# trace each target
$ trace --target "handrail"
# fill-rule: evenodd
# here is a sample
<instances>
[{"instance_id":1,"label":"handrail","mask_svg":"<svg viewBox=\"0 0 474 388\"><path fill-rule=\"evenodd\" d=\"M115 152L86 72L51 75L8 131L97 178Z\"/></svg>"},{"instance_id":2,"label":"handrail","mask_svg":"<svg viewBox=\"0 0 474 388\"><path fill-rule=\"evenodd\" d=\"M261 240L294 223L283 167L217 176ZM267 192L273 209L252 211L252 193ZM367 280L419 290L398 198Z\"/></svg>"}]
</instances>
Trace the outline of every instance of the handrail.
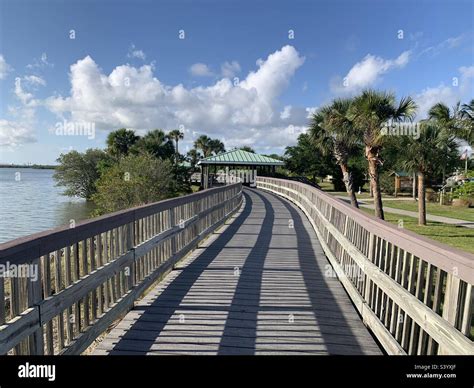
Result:
<instances>
[{"instance_id":1,"label":"handrail","mask_svg":"<svg viewBox=\"0 0 474 388\"><path fill-rule=\"evenodd\" d=\"M474 345L470 338L473 309L474 255L446 246L392 225L362 212L318 189L299 182L273 178L257 177L257 188L273 192L290 200L301 208L312 224L329 261L361 315L365 324L372 330L388 354L474 354Z\"/></svg>"},{"instance_id":2,"label":"handrail","mask_svg":"<svg viewBox=\"0 0 474 388\"><path fill-rule=\"evenodd\" d=\"M9 276L0 276L0 354L80 354L112 323L126 312L138 298L202 240L238 210L242 202L242 183L236 183L109 214L79 223L73 227L61 227L14 240L0 245L0 266L10 271Z\"/></svg>"}]
</instances>

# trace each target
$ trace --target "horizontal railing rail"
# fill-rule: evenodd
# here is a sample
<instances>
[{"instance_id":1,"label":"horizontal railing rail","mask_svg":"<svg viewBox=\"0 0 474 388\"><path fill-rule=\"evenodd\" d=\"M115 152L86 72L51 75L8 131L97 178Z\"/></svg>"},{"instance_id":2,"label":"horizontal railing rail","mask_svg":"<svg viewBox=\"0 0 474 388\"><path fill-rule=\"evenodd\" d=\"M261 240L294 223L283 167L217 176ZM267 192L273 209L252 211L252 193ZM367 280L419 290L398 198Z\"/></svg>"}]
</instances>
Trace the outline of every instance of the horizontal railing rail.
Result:
<instances>
[{"instance_id":1,"label":"horizontal railing rail","mask_svg":"<svg viewBox=\"0 0 474 388\"><path fill-rule=\"evenodd\" d=\"M240 207L243 198L241 182L230 185L219 187L118 212L78 223L73 227L64 227L39 233L5 243L0 245L0 354L30 355L79 354L89 347L99 335L133 306L134 301L166 273L204 238L224 222Z\"/></svg>"},{"instance_id":2,"label":"horizontal railing rail","mask_svg":"<svg viewBox=\"0 0 474 388\"><path fill-rule=\"evenodd\" d=\"M277 194L290 200L300 207L310 220L328 259L362 317L366 326L370 328L388 354L430 355L437 354L474 354L474 348L472 340L474 295L472 288L474 281L474 256L428 239L375 218L318 189L299 182L273 178L257 177L257 187Z\"/></svg>"}]
</instances>

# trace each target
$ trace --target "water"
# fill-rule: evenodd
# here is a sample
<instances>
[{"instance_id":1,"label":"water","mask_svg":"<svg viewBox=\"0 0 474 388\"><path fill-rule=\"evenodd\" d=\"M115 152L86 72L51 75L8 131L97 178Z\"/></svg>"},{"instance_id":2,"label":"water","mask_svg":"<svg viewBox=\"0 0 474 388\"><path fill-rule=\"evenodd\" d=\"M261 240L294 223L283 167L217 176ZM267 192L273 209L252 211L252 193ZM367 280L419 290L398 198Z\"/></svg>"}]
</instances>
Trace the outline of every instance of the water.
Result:
<instances>
[{"instance_id":1,"label":"water","mask_svg":"<svg viewBox=\"0 0 474 388\"><path fill-rule=\"evenodd\" d=\"M55 187L53 176L54 170L29 169L25 168L16 169L12 168L0 168L0 243L63 225L69 225L71 219L78 221L88 218L92 208L91 204L82 199L62 196L63 187Z\"/></svg>"}]
</instances>

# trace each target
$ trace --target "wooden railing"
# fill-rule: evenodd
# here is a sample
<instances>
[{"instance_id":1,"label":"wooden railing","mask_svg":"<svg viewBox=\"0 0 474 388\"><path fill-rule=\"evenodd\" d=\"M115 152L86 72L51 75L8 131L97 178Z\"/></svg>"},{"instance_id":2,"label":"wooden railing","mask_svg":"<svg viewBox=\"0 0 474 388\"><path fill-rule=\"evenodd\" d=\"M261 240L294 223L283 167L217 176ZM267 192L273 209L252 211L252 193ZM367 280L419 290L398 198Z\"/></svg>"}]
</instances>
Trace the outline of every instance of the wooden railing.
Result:
<instances>
[{"instance_id":1,"label":"wooden railing","mask_svg":"<svg viewBox=\"0 0 474 388\"><path fill-rule=\"evenodd\" d=\"M222 223L241 206L242 198L242 184L236 183L115 213L79 223L72 228L66 227L40 233L0 245L0 267L9 271L0 275L0 354L80 354L112 323L130 309L136 299L173 267L173 265Z\"/></svg>"},{"instance_id":2,"label":"wooden railing","mask_svg":"<svg viewBox=\"0 0 474 388\"><path fill-rule=\"evenodd\" d=\"M474 348L472 340L473 310L474 256L422 237L370 216L317 189L298 182L272 178L257 177L257 187L277 194L290 200L300 207L309 219L333 268L361 315L365 324L370 328L388 354L430 355L439 354L474 354Z\"/></svg>"}]
</instances>

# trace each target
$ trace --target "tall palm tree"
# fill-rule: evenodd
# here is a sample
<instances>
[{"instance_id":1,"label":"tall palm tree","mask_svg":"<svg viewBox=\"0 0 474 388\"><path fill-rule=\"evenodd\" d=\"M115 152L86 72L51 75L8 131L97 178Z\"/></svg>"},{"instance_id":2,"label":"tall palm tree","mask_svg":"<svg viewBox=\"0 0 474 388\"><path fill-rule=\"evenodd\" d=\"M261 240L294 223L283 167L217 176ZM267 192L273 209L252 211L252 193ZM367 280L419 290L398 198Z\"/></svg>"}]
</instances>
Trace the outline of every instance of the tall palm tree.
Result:
<instances>
[{"instance_id":1,"label":"tall palm tree","mask_svg":"<svg viewBox=\"0 0 474 388\"><path fill-rule=\"evenodd\" d=\"M206 135L202 135L194 141L194 147L201 150L205 158L211 156L212 154L212 148L211 139Z\"/></svg>"},{"instance_id":2,"label":"tall palm tree","mask_svg":"<svg viewBox=\"0 0 474 388\"><path fill-rule=\"evenodd\" d=\"M225 152L225 147L223 142L218 139L213 139L210 141L210 145L213 153L217 155L218 154L224 152Z\"/></svg>"},{"instance_id":3,"label":"tall palm tree","mask_svg":"<svg viewBox=\"0 0 474 388\"><path fill-rule=\"evenodd\" d=\"M402 98L397 104L395 95L391 93L372 90L369 89L364 91L358 96L353 101L350 108L349 117L358 131L359 135L365 146L365 156L368 162L368 170L374 196L375 214L379 218L384 219L384 215L379 178L379 167L383 162L381 156L381 152L383 148L384 133L383 128L386 123L390 121L398 122L413 119L415 115L417 106L411 97Z\"/></svg>"},{"instance_id":4,"label":"tall palm tree","mask_svg":"<svg viewBox=\"0 0 474 388\"><path fill-rule=\"evenodd\" d=\"M435 121L442 126L444 130L469 143L470 144L474 144L474 98L468 104L462 104L459 102L450 109L448 106L443 103L437 103L431 107L428 113L428 118Z\"/></svg>"},{"instance_id":5,"label":"tall palm tree","mask_svg":"<svg viewBox=\"0 0 474 388\"><path fill-rule=\"evenodd\" d=\"M455 143L454 136L450 135L446 140L446 133L442 127L431 121L426 121L421 124L420 129L419 137L415 138L411 136L404 136L399 144L399 148L401 159L401 165L405 170L416 172L418 181L418 225L426 225L426 202L425 198L426 190L426 179L429 174L434 171L435 167L444 164L442 153L440 151L447 144L455 148Z\"/></svg>"},{"instance_id":6,"label":"tall palm tree","mask_svg":"<svg viewBox=\"0 0 474 388\"><path fill-rule=\"evenodd\" d=\"M137 153L146 152L151 154L158 158L163 159L170 159L174 156L175 152L174 146L171 139L167 136L163 130L159 129L155 129L147 133L136 143L132 149L132 152Z\"/></svg>"},{"instance_id":7,"label":"tall palm tree","mask_svg":"<svg viewBox=\"0 0 474 388\"><path fill-rule=\"evenodd\" d=\"M317 112L312 117L309 129L309 135L315 146L325 155L332 154L335 158L343 174L343 180L352 205L358 209L358 204L353 185L353 178L352 173L348 165L349 157L357 151L360 143L355 133L352 123L347 116L351 103L351 99L337 99L330 105L323 107Z\"/></svg>"},{"instance_id":8,"label":"tall palm tree","mask_svg":"<svg viewBox=\"0 0 474 388\"><path fill-rule=\"evenodd\" d=\"M108 150L111 155L118 157L126 156L133 145L137 143L140 138L133 130L129 130L125 128L121 128L108 134L106 143L107 143Z\"/></svg>"},{"instance_id":9,"label":"tall palm tree","mask_svg":"<svg viewBox=\"0 0 474 388\"><path fill-rule=\"evenodd\" d=\"M465 125L463 127L465 128L464 132L464 136L461 137L466 140L471 146L474 144L474 98L470 102L461 106L460 115L461 119L464 120Z\"/></svg>"},{"instance_id":10,"label":"tall palm tree","mask_svg":"<svg viewBox=\"0 0 474 388\"><path fill-rule=\"evenodd\" d=\"M453 136L466 141L471 144L473 143L473 119L469 116L472 112L470 109L470 105L465 104L461 107L460 101L450 109L448 106L443 103L438 103L432 106L428 112L428 120L433 123L439 126L442 131L444 142L446 144L440 146L441 157L444 157L444 163L442 166L442 179L444 184L446 176L446 167L449 161L449 139Z\"/></svg>"},{"instance_id":11,"label":"tall palm tree","mask_svg":"<svg viewBox=\"0 0 474 388\"><path fill-rule=\"evenodd\" d=\"M176 129L169 132L168 135L169 138L175 141L176 154L178 155L179 154L178 145L180 139L181 141L184 137L184 133L178 129Z\"/></svg>"}]
</instances>

